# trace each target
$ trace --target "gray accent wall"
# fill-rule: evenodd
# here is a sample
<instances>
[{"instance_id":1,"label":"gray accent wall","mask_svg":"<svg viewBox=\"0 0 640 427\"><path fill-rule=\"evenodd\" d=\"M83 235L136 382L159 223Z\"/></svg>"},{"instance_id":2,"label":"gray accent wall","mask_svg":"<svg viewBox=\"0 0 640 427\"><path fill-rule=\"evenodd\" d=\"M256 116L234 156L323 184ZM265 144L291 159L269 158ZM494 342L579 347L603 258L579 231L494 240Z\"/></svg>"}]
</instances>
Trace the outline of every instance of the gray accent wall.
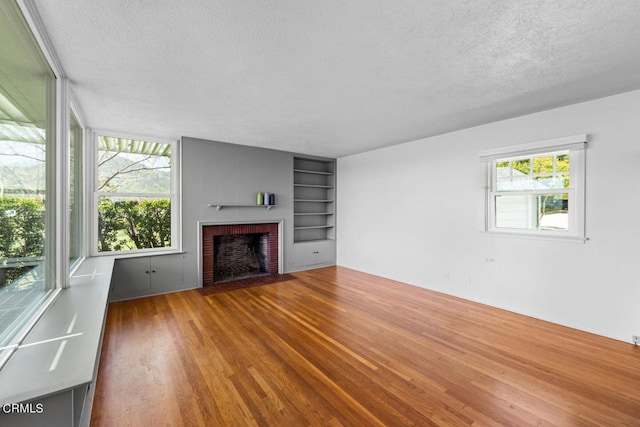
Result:
<instances>
[{"instance_id":1,"label":"gray accent wall","mask_svg":"<svg viewBox=\"0 0 640 427\"><path fill-rule=\"evenodd\" d=\"M293 153L211 141L187 137L182 137L182 233L184 256L184 288L191 288L199 286L198 271L198 228L200 222L233 222L237 221L274 222L283 220L283 268L285 272L293 270L292 258L293 234ZM258 191L276 194L276 206L271 209L251 207L224 207L219 211L207 204L256 204L256 195Z\"/></svg>"}]
</instances>

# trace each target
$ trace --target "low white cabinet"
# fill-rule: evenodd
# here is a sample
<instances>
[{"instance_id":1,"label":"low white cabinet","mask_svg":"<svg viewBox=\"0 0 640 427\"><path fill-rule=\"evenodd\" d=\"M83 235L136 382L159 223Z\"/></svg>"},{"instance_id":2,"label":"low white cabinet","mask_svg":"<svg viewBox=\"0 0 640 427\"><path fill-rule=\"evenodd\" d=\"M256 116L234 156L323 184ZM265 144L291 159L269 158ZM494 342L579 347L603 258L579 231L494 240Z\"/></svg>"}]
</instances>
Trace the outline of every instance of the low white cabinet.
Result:
<instances>
[{"instance_id":1,"label":"low white cabinet","mask_svg":"<svg viewBox=\"0 0 640 427\"><path fill-rule=\"evenodd\" d=\"M320 240L316 241L295 243L293 246L293 264L296 269L314 268L322 266L335 265L336 259L336 247L335 240Z\"/></svg>"}]
</instances>

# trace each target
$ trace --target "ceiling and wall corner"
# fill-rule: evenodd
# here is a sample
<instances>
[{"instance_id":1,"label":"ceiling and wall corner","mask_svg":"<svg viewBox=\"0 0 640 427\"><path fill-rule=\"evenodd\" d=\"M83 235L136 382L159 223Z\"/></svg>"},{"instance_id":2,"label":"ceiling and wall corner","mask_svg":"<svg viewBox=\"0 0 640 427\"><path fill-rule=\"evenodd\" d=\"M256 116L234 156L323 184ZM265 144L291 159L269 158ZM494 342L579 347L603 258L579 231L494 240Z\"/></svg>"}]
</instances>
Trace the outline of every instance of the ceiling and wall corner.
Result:
<instances>
[{"instance_id":1,"label":"ceiling and wall corner","mask_svg":"<svg viewBox=\"0 0 640 427\"><path fill-rule=\"evenodd\" d=\"M640 88L640 2L611 0L525 1L416 1L388 2L379 0L325 1L321 2L284 0L275 2L188 0L128 1L24 0L33 3L54 46L89 127L174 139L186 136L330 157L340 157Z\"/></svg>"}]
</instances>

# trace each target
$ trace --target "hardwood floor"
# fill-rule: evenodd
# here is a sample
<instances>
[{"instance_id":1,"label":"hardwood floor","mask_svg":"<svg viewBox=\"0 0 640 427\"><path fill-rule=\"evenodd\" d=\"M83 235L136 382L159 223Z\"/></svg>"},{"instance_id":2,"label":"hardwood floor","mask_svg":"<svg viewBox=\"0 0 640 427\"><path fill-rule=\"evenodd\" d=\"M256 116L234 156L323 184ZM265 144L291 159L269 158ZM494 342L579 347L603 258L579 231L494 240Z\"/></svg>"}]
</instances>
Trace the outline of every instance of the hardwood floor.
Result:
<instances>
[{"instance_id":1,"label":"hardwood floor","mask_svg":"<svg viewBox=\"0 0 640 427\"><path fill-rule=\"evenodd\" d=\"M202 297L196 290L110 304L92 417L92 426L301 426L502 425L525 426L640 426L640 347L616 341L339 267L332 267L293 274L294 280Z\"/></svg>"}]
</instances>

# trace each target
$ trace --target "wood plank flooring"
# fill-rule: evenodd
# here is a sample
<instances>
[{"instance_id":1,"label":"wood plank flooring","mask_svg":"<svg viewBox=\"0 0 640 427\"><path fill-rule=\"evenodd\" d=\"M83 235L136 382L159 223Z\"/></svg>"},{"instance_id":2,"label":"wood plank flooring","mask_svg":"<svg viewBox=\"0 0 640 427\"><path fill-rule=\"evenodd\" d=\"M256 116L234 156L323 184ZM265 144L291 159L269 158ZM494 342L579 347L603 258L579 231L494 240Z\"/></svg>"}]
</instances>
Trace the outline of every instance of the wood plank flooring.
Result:
<instances>
[{"instance_id":1,"label":"wood plank flooring","mask_svg":"<svg viewBox=\"0 0 640 427\"><path fill-rule=\"evenodd\" d=\"M459 426L640 426L640 347L616 341L339 267L332 267L293 274L294 280L202 297L196 290L110 304L92 416L91 426Z\"/></svg>"}]
</instances>

